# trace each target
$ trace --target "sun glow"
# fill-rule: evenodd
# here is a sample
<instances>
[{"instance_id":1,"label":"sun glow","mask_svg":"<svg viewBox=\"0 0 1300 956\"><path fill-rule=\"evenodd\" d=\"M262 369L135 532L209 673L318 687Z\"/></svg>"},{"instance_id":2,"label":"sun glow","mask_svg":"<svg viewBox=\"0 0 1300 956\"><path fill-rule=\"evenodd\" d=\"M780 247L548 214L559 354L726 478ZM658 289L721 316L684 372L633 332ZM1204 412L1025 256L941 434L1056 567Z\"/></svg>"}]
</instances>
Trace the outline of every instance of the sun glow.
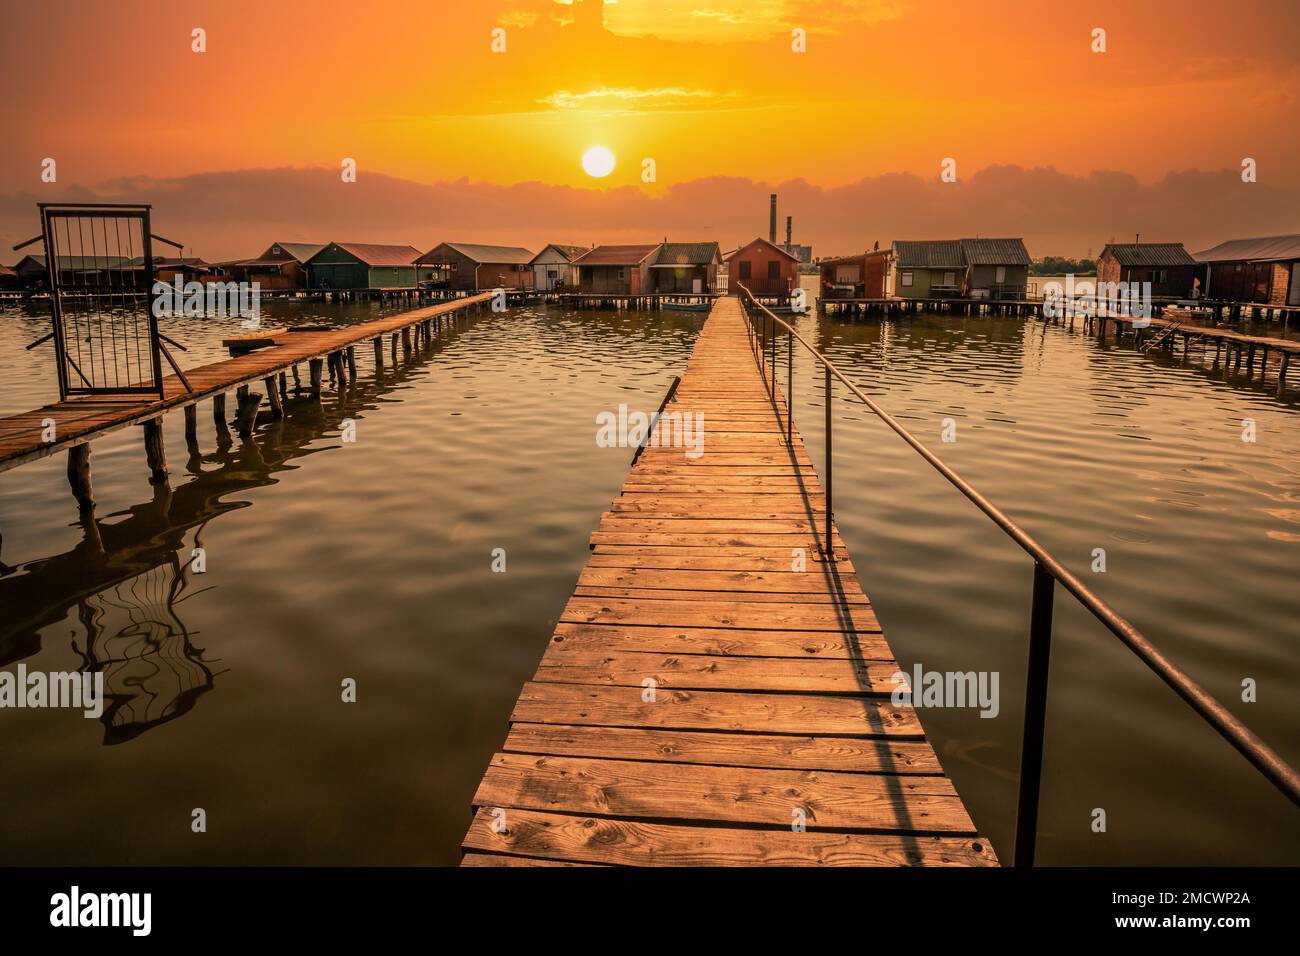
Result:
<instances>
[{"instance_id":1,"label":"sun glow","mask_svg":"<svg viewBox=\"0 0 1300 956\"><path fill-rule=\"evenodd\" d=\"M615 164L615 157L611 150L603 146L592 146L584 154L582 158L582 167L587 174L596 178L602 178L609 175L613 171Z\"/></svg>"}]
</instances>

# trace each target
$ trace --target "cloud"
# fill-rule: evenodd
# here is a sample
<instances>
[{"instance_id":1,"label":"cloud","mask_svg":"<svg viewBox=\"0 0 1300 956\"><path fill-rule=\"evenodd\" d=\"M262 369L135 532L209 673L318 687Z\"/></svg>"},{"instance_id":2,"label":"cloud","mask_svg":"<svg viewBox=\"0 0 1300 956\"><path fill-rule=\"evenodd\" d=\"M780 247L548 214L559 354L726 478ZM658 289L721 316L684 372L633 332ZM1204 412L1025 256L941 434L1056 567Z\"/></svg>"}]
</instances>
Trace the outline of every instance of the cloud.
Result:
<instances>
[{"instance_id":1,"label":"cloud","mask_svg":"<svg viewBox=\"0 0 1300 956\"><path fill-rule=\"evenodd\" d=\"M1030 168L993 165L953 185L900 172L870 177L839 187L824 187L799 179L774 184L741 177L710 177L676 184L654 194L633 185L599 191L529 182L501 185L463 179L428 184L372 173L351 184L341 184L337 170L321 168L258 169L208 173L169 179L134 178L63 189L57 196L41 192L41 200L152 202L154 231L185 243L187 252L216 260L252 255L274 241L345 241L407 243L425 249L445 240L521 244L536 249L548 242L604 242L716 240L727 248L767 232L768 193L778 192L781 217L793 214L795 241L812 244L817 255L844 254L903 239L967 236L1022 236L1034 255L1082 255L1112 239L1129 240L1137 232L1150 241L1183 241L1192 252L1228 238L1294 232L1300 219L1300 188L1241 183L1239 170L1174 172L1151 184L1123 172L1099 171L1076 177L1048 167ZM0 238L8 247L39 232L35 193L0 194Z\"/></svg>"}]
</instances>

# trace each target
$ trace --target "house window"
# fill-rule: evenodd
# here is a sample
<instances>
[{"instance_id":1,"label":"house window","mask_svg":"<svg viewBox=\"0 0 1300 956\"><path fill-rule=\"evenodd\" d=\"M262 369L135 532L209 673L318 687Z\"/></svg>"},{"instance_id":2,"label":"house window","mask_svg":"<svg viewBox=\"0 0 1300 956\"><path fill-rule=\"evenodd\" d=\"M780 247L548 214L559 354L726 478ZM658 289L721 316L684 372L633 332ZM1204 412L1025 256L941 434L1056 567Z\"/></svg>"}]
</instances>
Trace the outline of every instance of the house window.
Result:
<instances>
[{"instance_id":1,"label":"house window","mask_svg":"<svg viewBox=\"0 0 1300 956\"><path fill-rule=\"evenodd\" d=\"M626 270L621 267L618 270L617 276L619 281L626 281Z\"/></svg>"},{"instance_id":2,"label":"house window","mask_svg":"<svg viewBox=\"0 0 1300 956\"><path fill-rule=\"evenodd\" d=\"M775 260L767 262L767 279L780 279L780 262Z\"/></svg>"},{"instance_id":3,"label":"house window","mask_svg":"<svg viewBox=\"0 0 1300 956\"><path fill-rule=\"evenodd\" d=\"M747 260L742 260L739 264L739 278L742 280L751 279L752 263Z\"/></svg>"},{"instance_id":4,"label":"house window","mask_svg":"<svg viewBox=\"0 0 1300 956\"><path fill-rule=\"evenodd\" d=\"M913 273L910 271L904 271L901 275L901 285L906 288L913 286Z\"/></svg>"},{"instance_id":5,"label":"house window","mask_svg":"<svg viewBox=\"0 0 1300 956\"><path fill-rule=\"evenodd\" d=\"M943 275L943 285L948 286L955 286L955 272L945 272Z\"/></svg>"},{"instance_id":6,"label":"house window","mask_svg":"<svg viewBox=\"0 0 1300 956\"><path fill-rule=\"evenodd\" d=\"M996 266L995 282L1002 285L1006 279L1006 266Z\"/></svg>"}]
</instances>

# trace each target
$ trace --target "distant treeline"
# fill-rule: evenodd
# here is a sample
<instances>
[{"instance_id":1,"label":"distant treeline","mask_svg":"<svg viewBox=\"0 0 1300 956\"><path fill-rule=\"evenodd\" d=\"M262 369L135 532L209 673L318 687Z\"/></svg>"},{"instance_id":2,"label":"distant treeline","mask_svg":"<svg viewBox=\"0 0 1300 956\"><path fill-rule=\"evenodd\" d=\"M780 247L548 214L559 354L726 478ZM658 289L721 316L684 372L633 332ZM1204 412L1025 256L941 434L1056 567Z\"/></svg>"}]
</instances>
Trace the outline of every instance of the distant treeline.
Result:
<instances>
[{"instance_id":1,"label":"distant treeline","mask_svg":"<svg viewBox=\"0 0 1300 956\"><path fill-rule=\"evenodd\" d=\"M1073 259L1065 257L1047 256L1039 260L1033 261L1028 272L1032 275L1091 275L1096 273L1096 264L1094 259Z\"/></svg>"}]
</instances>

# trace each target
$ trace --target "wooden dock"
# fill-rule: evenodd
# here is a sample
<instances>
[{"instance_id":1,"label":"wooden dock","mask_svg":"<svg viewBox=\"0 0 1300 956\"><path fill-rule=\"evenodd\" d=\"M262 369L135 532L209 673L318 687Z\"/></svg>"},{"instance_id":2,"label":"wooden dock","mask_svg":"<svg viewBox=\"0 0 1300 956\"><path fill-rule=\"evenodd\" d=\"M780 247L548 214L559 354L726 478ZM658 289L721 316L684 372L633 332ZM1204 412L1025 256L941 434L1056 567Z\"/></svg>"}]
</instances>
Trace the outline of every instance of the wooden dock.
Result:
<instances>
[{"instance_id":1,"label":"wooden dock","mask_svg":"<svg viewBox=\"0 0 1300 956\"><path fill-rule=\"evenodd\" d=\"M473 820L463 843L464 865L997 865L994 849L977 831L910 707L890 704L898 667L835 529L832 556L822 554L816 531L824 527L825 497L798 431L787 444L785 420L761 383L737 299L717 301L702 330L669 413L701 413L705 421L704 455L691 460L680 447L646 448L591 540L592 552L533 677L517 699L504 747L494 755L473 800Z\"/></svg>"},{"instance_id":2,"label":"wooden dock","mask_svg":"<svg viewBox=\"0 0 1300 956\"><path fill-rule=\"evenodd\" d=\"M211 398L215 420L225 429L225 395L231 389L239 390L238 428L249 431L264 396L276 418L282 416L282 402L287 392L285 374L290 371L298 378L297 365L306 362L309 367L309 390L319 396L325 364L328 360L331 377L355 376L355 345L370 340L377 360L382 361L384 335L391 335L390 351L395 360L400 345L404 355L412 349L413 336L428 339L443 320L486 307L493 295L484 293L329 331L276 330L267 346L230 359L187 370L165 378L163 398L120 398L97 396L72 399L0 419L0 472L64 450L69 450L69 482L83 508L94 506L90 485L89 442L131 424L144 426L148 467L157 481L168 473L160 420L168 410L185 409L187 438L196 428L196 404ZM266 395L249 392L249 385L264 382Z\"/></svg>"}]
</instances>

